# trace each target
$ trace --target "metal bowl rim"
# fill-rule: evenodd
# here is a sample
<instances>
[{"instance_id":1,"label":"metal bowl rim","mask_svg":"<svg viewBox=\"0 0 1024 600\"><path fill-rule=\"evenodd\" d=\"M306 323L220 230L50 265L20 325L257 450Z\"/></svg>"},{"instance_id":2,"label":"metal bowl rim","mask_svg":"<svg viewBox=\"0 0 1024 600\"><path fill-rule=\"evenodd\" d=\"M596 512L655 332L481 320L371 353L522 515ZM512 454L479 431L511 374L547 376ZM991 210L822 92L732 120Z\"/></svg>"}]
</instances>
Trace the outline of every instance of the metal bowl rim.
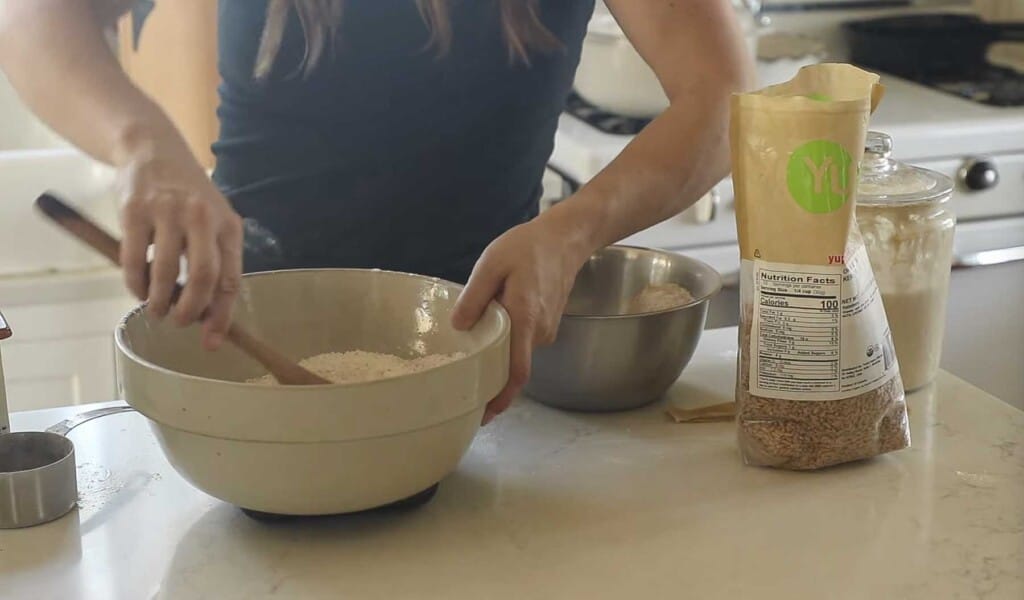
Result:
<instances>
[{"instance_id":1,"label":"metal bowl rim","mask_svg":"<svg viewBox=\"0 0 1024 600\"><path fill-rule=\"evenodd\" d=\"M566 313L561 317L566 320L580 321L593 320L628 320L672 313L696 306L709 301L722 290L722 277L719 272L704 261L682 254L647 247L628 245L613 245L599 251L600 252L612 249L634 250L659 255L670 255L688 260L696 263L715 276L715 281L711 291L699 297L688 303L659 311L638 313L607 315L576 313Z\"/></svg>"}]
</instances>

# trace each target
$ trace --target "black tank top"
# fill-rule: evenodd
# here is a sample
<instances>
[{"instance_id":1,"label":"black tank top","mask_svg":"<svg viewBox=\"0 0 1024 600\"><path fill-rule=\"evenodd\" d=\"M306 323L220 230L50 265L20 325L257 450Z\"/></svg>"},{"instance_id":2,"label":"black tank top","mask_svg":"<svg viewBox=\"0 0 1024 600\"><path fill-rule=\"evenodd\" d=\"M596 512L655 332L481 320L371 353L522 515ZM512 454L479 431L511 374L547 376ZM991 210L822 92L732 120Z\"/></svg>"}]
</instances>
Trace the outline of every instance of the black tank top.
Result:
<instances>
[{"instance_id":1,"label":"black tank top","mask_svg":"<svg viewBox=\"0 0 1024 600\"><path fill-rule=\"evenodd\" d=\"M442 57L426 47L429 33L412 0L346 0L341 30L334 49L306 79L296 73L304 52L304 40L298 18L291 17L274 71L266 82L253 81L253 64L265 20L266 0L219 0L221 135L213 147L217 160L215 180L242 215L277 240L276 245L257 235L247 237L246 270L313 267L378 267L464 280L485 246L504 231L537 215L543 169L551 152L557 121L571 87L593 0L542 0L542 22L563 42L561 50L532 55L530 66L509 62L496 0L456 0L450 9L454 37L449 55Z\"/></svg>"}]
</instances>

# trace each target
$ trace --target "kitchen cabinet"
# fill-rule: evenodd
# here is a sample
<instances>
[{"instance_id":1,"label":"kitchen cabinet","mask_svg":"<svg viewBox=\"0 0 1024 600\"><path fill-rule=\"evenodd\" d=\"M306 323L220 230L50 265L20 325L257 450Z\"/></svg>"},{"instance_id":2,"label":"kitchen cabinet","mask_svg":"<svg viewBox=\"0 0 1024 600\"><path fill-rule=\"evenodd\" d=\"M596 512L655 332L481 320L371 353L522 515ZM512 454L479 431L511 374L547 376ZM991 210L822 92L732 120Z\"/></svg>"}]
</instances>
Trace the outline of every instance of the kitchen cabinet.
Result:
<instances>
[{"instance_id":1,"label":"kitchen cabinet","mask_svg":"<svg viewBox=\"0 0 1024 600\"><path fill-rule=\"evenodd\" d=\"M0 304L14 335L3 343L3 363L10 410L17 411L89 403L117 396L114 360L113 331L120 319L137 302L125 291L120 271L107 267L78 273L51 273L13 278L0 278Z\"/></svg>"}]
</instances>

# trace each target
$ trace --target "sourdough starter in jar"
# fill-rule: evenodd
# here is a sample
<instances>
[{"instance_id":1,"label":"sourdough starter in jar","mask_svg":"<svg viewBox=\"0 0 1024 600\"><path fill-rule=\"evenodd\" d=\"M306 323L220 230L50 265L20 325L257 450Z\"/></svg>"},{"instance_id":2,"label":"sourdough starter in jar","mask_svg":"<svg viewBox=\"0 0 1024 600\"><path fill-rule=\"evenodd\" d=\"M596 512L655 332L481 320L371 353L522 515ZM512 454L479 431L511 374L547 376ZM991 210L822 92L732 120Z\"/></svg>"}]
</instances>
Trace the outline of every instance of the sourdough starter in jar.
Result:
<instances>
[{"instance_id":1,"label":"sourdough starter in jar","mask_svg":"<svg viewBox=\"0 0 1024 600\"><path fill-rule=\"evenodd\" d=\"M951 264L955 218L948 205L953 190L953 182L942 174L891 160L892 139L884 134L869 131L861 172L856 212L889 323L904 386L908 391L922 387L934 379L940 363Z\"/></svg>"}]
</instances>

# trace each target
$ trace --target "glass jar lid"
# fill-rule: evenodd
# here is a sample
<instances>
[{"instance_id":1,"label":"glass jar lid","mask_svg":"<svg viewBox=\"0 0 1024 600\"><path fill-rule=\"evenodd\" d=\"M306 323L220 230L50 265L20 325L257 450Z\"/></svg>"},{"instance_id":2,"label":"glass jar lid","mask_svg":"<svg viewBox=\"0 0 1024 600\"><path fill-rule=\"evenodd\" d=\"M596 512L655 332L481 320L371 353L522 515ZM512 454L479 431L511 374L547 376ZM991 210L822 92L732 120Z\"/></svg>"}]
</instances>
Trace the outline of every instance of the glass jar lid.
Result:
<instances>
[{"instance_id":1,"label":"glass jar lid","mask_svg":"<svg viewBox=\"0 0 1024 600\"><path fill-rule=\"evenodd\" d=\"M953 181L942 173L910 165L894 160L890 157L893 145L892 139L888 134L872 131L867 134L865 153L860 166L857 204L871 206L904 205L946 200L951 196L954 186Z\"/></svg>"}]
</instances>

